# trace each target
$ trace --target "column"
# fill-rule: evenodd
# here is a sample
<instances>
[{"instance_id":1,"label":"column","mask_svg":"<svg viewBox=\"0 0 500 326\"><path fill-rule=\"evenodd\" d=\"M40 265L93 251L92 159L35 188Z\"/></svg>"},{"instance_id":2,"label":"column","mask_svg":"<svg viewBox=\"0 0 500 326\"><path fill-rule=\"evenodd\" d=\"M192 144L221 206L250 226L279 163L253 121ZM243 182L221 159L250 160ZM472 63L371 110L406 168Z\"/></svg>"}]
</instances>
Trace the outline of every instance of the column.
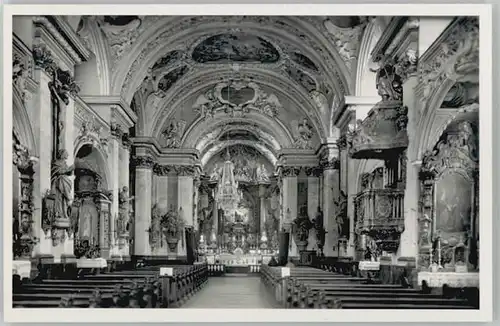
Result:
<instances>
[{"instance_id":1,"label":"column","mask_svg":"<svg viewBox=\"0 0 500 326\"><path fill-rule=\"evenodd\" d=\"M325 239L324 252L325 256L338 256L338 251L337 245L338 237L338 232L336 220L336 210L335 203L339 197L339 162L338 158L333 158L324 165L323 176L323 192L324 198L323 202L324 224L327 233Z\"/></svg>"},{"instance_id":2,"label":"column","mask_svg":"<svg viewBox=\"0 0 500 326\"><path fill-rule=\"evenodd\" d=\"M113 124L111 125L111 137L109 145L109 150L110 154L108 158L109 171L110 171L109 189L112 193L112 198L110 212L110 223L109 228L110 234L109 239L111 248L114 254L120 252L113 248L118 245L118 240L119 236L116 229L116 222L119 217L120 211L119 202L120 198L120 190L122 190L120 176L122 172L124 161L124 158L121 156L122 152L122 137L123 133L119 127ZM103 258L109 258L102 255ZM128 172L128 165L126 169ZM124 162L128 163L128 161Z\"/></svg>"},{"instance_id":3,"label":"column","mask_svg":"<svg viewBox=\"0 0 500 326\"><path fill-rule=\"evenodd\" d=\"M408 108L408 120L407 131L409 140L409 144L407 150L406 173L406 183L404 199L404 207L405 229L401 236L399 251L400 260L412 261L415 262L418 254L418 233L419 229L418 222L418 217L420 189L419 173L420 165L417 157L413 154L418 152L418 132L417 128L418 118L416 110L414 89L417 85L418 81L416 76L411 75L403 84L403 102Z\"/></svg>"},{"instance_id":4,"label":"column","mask_svg":"<svg viewBox=\"0 0 500 326\"><path fill-rule=\"evenodd\" d=\"M259 187L260 208L260 236L258 240L258 243L260 243L260 240L265 230L266 216L267 213L266 208L266 198L267 186L269 185L264 184L260 184ZM270 236L266 234L267 238L268 237Z\"/></svg>"},{"instance_id":5,"label":"column","mask_svg":"<svg viewBox=\"0 0 500 326\"><path fill-rule=\"evenodd\" d=\"M154 164L152 157L146 156L135 156L132 161L132 165L135 166L135 195L135 203L134 244L134 252L136 256L148 256L151 252L149 241L149 233L145 230L149 229L151 221L152 199L152 181L153 173L152 169Z\"/></svg>"},{"instance_id":6,"label":"column","mask_svg":"<svg viewBox=\"0 0 500 326\"><path fill-rule=\"evenodd\" d=\"M307 192L308 200L307 199L308 207L308 215L310 220L313 221L318 213L318 209L320 206L320 181L319 177L321 172L320 168L308 168L306 170L308 186L308 194ZM315 230L311 229L309 233L308 244L307 250L315 250L317 247L317 238Z\"/></svg>"},{"instance_id":7,"label":"column","mask_svg":"<svg viewBox=\"0 0 500 326\"><path fill-rule=\"evenodd\" d=\"M292 167L284 167L283 170L283 180L282 178L283 186L283 224L286 231L290 232L289 249L289 257L298 257L297 249L292 232L290 223L298 216L297 198L298 190L298 176L300 169Z\"/></svg>"},{"instance_id":8,"label":"column","mask_svg":"<svg viewBox=\"0 0 500 326\"><path fill-rule=\"evenodd\" d=\"M184 219L186 227L193 227L195 221L193 211L193 203L194 181L194 171L191 171L190 167L185 167L181 166L178 170L179 175L178 178L178 211ZM186 256L187 252L187 241L186 237L185 232L183 232L180 243L177 248L180 257Z\"/></svg>"},{"instance_id":9,"label":"column","mask_svg":"<svg viewBox=\"0 0 500 326\"><path fill-rule=\"evenodd\" d=\"M121 227L129 227L128 232L125 232L125 236L121 236L118 232L121 231L115 229L117 223L112 223L111 235L116 236L116 240L112 238L112 242L118 248L115 251L119 256L124 257L122 256L128 257L130 254L129 241L132 231L130 227L134 222L133 202L134 200L131 196L131 190L129 189L130 183L130 149L131 143L128 137L126 133L122 136L118 162L119 170L119 175L118 194L122 193L126 197L121 200L126 200L122 205L122 207L119 207L120 195L118 195L118 212L125 215L123 217L127 222ZM115 197L113 195L113 206ZM123 191L126 186L127 191Z\"/></svg>"},{"instance_id":10,"label":"column","mask_svg":"<svg viewBox=\"0 0 500 326\"><path fill-rule=\"evenodd\" d=\"M35 169L33 194L34 198L33 225L34 236L40 240L35 247L35 256L42 259L49 259L53 258L50 228L42 226L42 201L45 195L51 188L51 175L52 151L52 126L51 97L49 88L49 84L51 77L43 70L37 67L34 72L34 79L38 82L39 86L37 95L33 97L33 102L29 104L33 107L33 129L38 140L38 147L39 159L38 164L33 168Z\"/></svg>"}]
</instances>

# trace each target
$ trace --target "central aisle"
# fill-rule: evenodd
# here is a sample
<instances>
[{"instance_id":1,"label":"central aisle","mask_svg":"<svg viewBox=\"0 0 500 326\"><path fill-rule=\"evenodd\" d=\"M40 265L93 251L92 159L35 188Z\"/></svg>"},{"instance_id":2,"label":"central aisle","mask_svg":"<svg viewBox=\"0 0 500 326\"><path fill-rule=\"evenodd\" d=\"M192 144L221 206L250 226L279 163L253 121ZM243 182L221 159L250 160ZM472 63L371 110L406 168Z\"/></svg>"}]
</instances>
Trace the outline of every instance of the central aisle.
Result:
<instances>
[{"instance_id":1,"label":"central aisle","mask_svg":"<svg viewBox=\"0 0 500 326\"><path fill-rule=\"evenodd\" d=\"M181 307L184 308L219 308L223 309L228 308L278 308L277 304L272 296L262 283L260 277L254 276L248 276L245 274L230 274L220 277L210 277L206 286L192 298Z\"/></svg>"}]
</instances>

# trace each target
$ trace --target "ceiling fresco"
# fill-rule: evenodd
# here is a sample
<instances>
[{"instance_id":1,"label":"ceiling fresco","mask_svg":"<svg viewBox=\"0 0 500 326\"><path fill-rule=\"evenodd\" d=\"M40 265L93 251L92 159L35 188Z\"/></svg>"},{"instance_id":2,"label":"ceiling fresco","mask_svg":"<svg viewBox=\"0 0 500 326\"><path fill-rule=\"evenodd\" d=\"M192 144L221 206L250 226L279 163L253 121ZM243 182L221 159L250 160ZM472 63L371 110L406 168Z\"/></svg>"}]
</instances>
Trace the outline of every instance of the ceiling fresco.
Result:
<instances>
[{"instance_id":1,"label":"ceiling fresco","mask_svg":"<svg viewBox=\"0 0 500 326\"><path fill-rule=\"evenodd\" d=\"M272 63L277 62L280 57L278 50L272 44L260 37L243 33L235 33L233 34L222 34L209 37L196 46L192 54L193 60L200 63L213 63L236 62L249 62Z\"/></svg>"},{"instance_id":2,"label":"ceiling fresco","mask_svg":"<svg viewBox=\"0 0 500 326\"><path fill-rule=\"evenodd\" d=\"M310 91L316 90L317 86L316 83L312 77L305 73L301 70L297 68L292 66L288 66L286 69L287 72L292 79L304 88L307 92L312 92Z\"/></svg>"},{"instance_id":3,"label":"ceiling fresco","mask_svg":"<svg viewBox=\"0 0 500 326\"><path fill-rule=\"evenodd\" d=\"M291 55L293 61L302 66L308 69L312 70L316 72L319 72L319 70L315 63L309 58L306 56L302 54L297 52L293 52Z\"/></svg>"},{"instance_id":4,"label":"ceiling fresco","mask_svg":"<svg viewBox=\"0 0 500 326\"><path fill-rule=\"evenodd\" d=\"M315 149L318 138L326 138L324 127L319 121L327 117L335 94L339 97L347 91L348 70L342 61L343 57L335 52L336 44L327 44L332 32L327 30L323 23L327 20L340 29L351 29L362 24L363 20L356 16L333 17L313 16L243 16L235 17L201 16L99 16L96 20L101 35L110 47L110 87L113 94L118 87L122 95L132 106L134 111L149 111L138 114L141 121L136 128L138 134L159 136L167 127L167 120L185 121L187 134L191 128L197 128L212 123L204 120L247 120L259 113L277 132L283 141L286 133L291 142L280 145ZM256 141L253 134L240 130L231 132L231 138ZM335 30L341 40L351 43L358 41L347 32L341 33ZM311 137L307 131L310 126L313 130ZM307 116L309 124L302 122Z\"/></svg>"},{"instance_id":5,"label":"ceiling fresco","mask_svg":"<svg viewBox=\"0 0 500 326\"><path fill-rule=\"evenodd\" d=\"M175 50L168 53L157 61L152 67L153 70L162 69L160 68L166 67L170 65L175 62L179 61L182 57L183 56L183 52L179 50Z\"/></svg>"},{"instance_id":6,"label":"ceiling fresco","mask_svg":"<svg viewBox=\"0 0 500 326\"><path fill-rule=\"evenodd\" d=\"M186 74L188 70L188 66L183 66L176 68L161 78L161 79L158 84L158 89L159 89L165 92L185 74Z\"/></svg>"}]
</instances>

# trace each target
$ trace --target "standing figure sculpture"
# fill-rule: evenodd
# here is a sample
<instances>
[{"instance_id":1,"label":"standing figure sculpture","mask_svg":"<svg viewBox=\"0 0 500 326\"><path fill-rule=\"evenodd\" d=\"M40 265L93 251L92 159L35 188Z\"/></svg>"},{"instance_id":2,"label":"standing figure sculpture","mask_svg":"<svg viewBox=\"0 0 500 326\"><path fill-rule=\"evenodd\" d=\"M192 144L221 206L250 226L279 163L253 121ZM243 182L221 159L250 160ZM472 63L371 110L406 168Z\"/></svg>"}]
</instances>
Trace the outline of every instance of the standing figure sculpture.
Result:
<instances>
[{"instance_id":1,"label":"standing figure sculpture","mask_svg":"<svg viewBox=\"0 0 500 326\"><path fill-rule=\"evenodd\" d=\"M119 211L118 218L116 221L116 231L119 236L128 232L129 226L130 215L131 207L131 203L134 199L134 196L130 197L128 191L128 187L124 186L119 193Z\"/></svg>"},{"instance_id":2,"label":"standing figure sculpture","mask_svg":"<svg viewBox=\"0 0 500 326\"><path fill-rule=\"evenodd\" d=\"M70 209L72 201L72 181L70 177L73 173L74 169L74 165L68 166L66 160L68 157L68 152L64 149L62 149L57 152L56 159L52 164L51 173L51 190L55 200L55 215L56 219L62 219L69 220L70 214Z\"/></svg>"}]
</instances>

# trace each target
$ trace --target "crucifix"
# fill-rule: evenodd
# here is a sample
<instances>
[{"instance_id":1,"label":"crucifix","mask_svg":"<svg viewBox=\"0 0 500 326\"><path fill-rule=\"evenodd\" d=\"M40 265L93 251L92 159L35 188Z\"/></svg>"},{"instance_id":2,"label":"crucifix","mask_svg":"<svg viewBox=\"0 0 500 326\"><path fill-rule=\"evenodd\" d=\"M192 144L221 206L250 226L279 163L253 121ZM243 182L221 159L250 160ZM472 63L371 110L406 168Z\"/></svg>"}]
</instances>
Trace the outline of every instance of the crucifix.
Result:
<instances>
[{"instance_id":1,"label":"crucifix","mask_svg":"<svg viewBox=\"0 0 500 326\"><path fill-rule=\"evenodd\" d=\"M63 85L62 84L58 77L59 69L54 69L52 82L49 83L50 93L51 91L52 117L52 138L53 142L52 147L52 160L55 161L58 152L62 147L62 133L64 128L64 124L62 120L62 105L64 101L59 94L62 90Z\"/></svg>"}]
</instances>

